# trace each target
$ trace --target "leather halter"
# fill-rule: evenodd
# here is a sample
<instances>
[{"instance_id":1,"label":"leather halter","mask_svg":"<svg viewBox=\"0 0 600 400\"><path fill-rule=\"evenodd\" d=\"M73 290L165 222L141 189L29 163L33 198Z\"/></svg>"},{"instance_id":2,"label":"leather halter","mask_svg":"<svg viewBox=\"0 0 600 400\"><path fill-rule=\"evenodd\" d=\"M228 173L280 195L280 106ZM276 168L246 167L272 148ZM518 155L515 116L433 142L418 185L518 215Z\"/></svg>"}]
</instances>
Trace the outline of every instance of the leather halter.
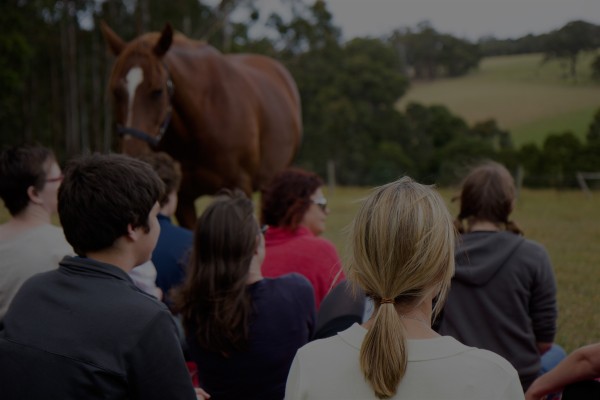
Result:
<instances>
[{"instance_id":1,"label":"leather halter","mask_svg":"<svg viewBox=\"0 0 600 400\"><path fill-rule=\"evenodd\" d=\"M125 127L122 125L118 124L116 128L119 137L123 137L126 135L130 135L135 138L144 141L149 144L151 148L156 148L164 135L170 123L172 114L172 107L171 100L175 89L167 64L163 63L165 69L167 74L167 80L166 85L169 98L168 112L159 129L159 134L156 136L152 136L141 130L129 127Z\"/></svg>"}]
</instances>

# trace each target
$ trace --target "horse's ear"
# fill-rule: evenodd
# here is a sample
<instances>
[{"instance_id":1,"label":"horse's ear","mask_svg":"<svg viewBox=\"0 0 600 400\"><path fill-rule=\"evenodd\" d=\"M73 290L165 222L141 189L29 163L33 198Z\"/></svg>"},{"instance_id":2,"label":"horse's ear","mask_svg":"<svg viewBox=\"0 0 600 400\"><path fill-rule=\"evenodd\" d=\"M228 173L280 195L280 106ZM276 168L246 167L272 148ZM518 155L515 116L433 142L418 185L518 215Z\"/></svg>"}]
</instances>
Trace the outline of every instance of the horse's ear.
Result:
<instances>
[{"instance_id":1,"label":"horse's ear","mask_svg":"<svg viewBox=\"0 0 600 400\"><path fill-rule=\"evenodd\" d=\"M100 22L100 27L103 35L111 52L116 56L120 54L125 47L127 43L121 39L102 19Z\"/></svg>"},{"instance_id":2,"label":"horse's ear","mask_svg":"<svg viewBox=\"0 0 600 400\"><path fill-rule=\"evenodd\" d=\"M169 49L172 43L173 35L173 30L170 24L166 23L161 33L161 35L153 50L158 57L162 57Z\"/></svg>"}]
</instances>

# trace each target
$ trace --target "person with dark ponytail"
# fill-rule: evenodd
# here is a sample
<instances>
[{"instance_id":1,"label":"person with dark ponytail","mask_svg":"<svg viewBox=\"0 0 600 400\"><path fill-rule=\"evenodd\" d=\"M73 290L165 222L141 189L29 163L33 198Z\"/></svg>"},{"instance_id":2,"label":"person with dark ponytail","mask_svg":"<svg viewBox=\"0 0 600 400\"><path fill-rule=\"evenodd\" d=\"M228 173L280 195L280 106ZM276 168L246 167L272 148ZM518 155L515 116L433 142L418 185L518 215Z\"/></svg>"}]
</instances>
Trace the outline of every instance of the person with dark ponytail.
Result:
<instances>
[{"instance_id":1,"label":"person with dark ponytail","mask_svg":"<svg viewBox=\"0 0 600 400\"><path fill-rule=\"evenodd\" d=\"M519 372L522 385L525 391L537 376L556 365L565 355L564 350L553 344L556 331L557 312L555 279L549 256L543 246L523 237L523 232L510 217L516 202L516 191L513 178L504 166L495 162L486 162L473 169L463 180L460 198L460 212L454 223L462 235L456 253L456 271L442 317L438 323L438 330L441 334L450 335L467 345L488 349L506 358Z\"/></svg>"},{"instance_id":2,"label":"person with dark ponytail","mask_svg":"<svg viewBox=\"0 0 600 400\"><path fill-rule=\"evenodd\" d=\"M286 387L286 400L333 399L459 399L463 400L486 399L525 399L516 370L503 358L489 351L465 346L452 337L443 337L432 330L431 321L442 305L454 271L454 252L456 231L443 200L434 189L404 177L398 181L376 188L362 204L353 222L350 235L351 253L349 262L343 264L347 280L361 289L374 301L375 309L370 319L361 326L356 324L332 337L311 342L299 350L291 367Z\"/></svg>"},{"instance_id":3,"label":"person with dark ponytail","mask_svg":"<svg viewBox=\"0 0 600 400\"><path fill-rule=\"evenodd\" d=\"M254 213L253 203L244 193L223 191L206 209L197 221L191 258L184 284L180 290L174 292L175 309L181 314L191 357L197 365L199 385L215 399L281 399L284 394L287 373L297 349L309 341L314 329L315 307L313 290L309 281L300 274L289 274L276 278L262 278L261 267L265 253L264 238Z\"/></svg>"}]
</instances>

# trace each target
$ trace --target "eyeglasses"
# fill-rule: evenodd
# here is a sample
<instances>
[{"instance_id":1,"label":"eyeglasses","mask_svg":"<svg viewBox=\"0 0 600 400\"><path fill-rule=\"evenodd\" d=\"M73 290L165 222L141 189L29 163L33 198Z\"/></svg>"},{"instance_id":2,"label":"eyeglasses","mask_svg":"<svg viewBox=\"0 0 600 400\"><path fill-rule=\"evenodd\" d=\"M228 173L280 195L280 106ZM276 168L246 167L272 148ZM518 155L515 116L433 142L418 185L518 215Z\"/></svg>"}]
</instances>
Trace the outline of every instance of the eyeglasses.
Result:
<instances>
[{"instance_id":1,"label":"eyeglasses","mask_svg":"<svg viewBox=\"0 0 600 400\"><path fill-rule=\"evenodd\" d=\"M323 212L326 212L328 203L326 198L322 197L323 198L313 199L311 201L312 203L317 205Z\"/></svg>"},{"instance_id":2,"label":"eyeglasses","mask_svg":"<svg viewBox=\"0 0 600 400\"><path fill-rule=\"evenodd\" d=\"M45 181L46 183L59 182L63 180L64 176L62 174L54 178L49 178L45 179Z\"/></svg>"},{"instance_id":3,"label":"eyeglasses","mask_svg":"<svg viewBox=\"0 0 600 400\"><path fill-rule=\"evenodd\" d=\"M265 224L260 227L260 233L264 235L268 229L269 227L269 226Z\"/></svg>"}]
</instances>

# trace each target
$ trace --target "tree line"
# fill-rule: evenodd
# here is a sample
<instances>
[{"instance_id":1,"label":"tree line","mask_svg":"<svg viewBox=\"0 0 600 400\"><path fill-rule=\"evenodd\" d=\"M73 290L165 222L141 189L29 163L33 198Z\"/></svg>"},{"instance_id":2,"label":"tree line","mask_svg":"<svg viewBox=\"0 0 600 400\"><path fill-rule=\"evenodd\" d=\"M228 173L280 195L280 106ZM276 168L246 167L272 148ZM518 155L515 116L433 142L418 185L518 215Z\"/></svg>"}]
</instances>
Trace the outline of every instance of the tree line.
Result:
<instances>
[{"instance_id":1,"label":"tree line","mask_svg":"<svg viewBox=\"0 0 600 400\"><path fill-rule=\"evenodd\" d=\"M412 79L432 79L464 75L477 68L491 41L475 43L437 31L428 23L421 23L412 28L398 29L381 38L357 38L344 43L325 1L288 0L289 13L265 15L250 2L243 0L222 0L215 7L198 0L115 0L100 2L93 0L7 0L0 5L0 50L3 54L0 64L0 119L3 143L37 141L53 147L62 159L87 151L110 151L116 144L106 83L113 59L107 52L98 28L102 18L123 37L130 39L143 32L161 29L168 21L178 30L192 38L203 39L225 52L255 52L272 56L282 61L295 77L302 99L304 130L303 145L295 163L325 176L329 165L335 165L337 183L348 185L371 185L388 181L406 173L424 182L451 183L472 163L484 157L499 160L515 170L520 164L526 171L525 184L541 186L576 184L571 179L572 169L600 171L598 144L600 116L593 123L586 141L582 142L569 132L549 136L543 146L528 145L516 150L508 133L491 120L470 125L443 106L426 106L414 103L399 111L395 104L407 91ZM258 24L267 34L257 37L250 33ZM234 11L245 16L232 22ZM571 56L556 49L555 57Z\"/></svg>"},{"instance_id":2,"label":"tree line","mask_svg":"<svg viewBox=\"0 0 600 400\"><path fill-rule=\"evenodd\" d=\"M572 79L577 79L577 67L579 59L583 52L594 51L600 47L600 26L581 20L567 22L564 26L550 32L537 35L530 34L516 39L497 39L493 37L487 37L480 39L478 43L482 55L487 56L520 54L541 53L545 56L543 62L557 59L566 61L568 72L564 75ZM592 61L593 78L600 81L600 53Z\"/></svg>"}]
</instances>

